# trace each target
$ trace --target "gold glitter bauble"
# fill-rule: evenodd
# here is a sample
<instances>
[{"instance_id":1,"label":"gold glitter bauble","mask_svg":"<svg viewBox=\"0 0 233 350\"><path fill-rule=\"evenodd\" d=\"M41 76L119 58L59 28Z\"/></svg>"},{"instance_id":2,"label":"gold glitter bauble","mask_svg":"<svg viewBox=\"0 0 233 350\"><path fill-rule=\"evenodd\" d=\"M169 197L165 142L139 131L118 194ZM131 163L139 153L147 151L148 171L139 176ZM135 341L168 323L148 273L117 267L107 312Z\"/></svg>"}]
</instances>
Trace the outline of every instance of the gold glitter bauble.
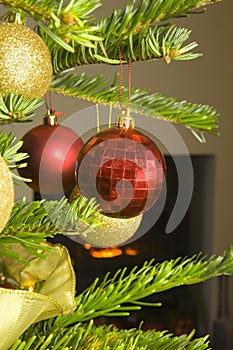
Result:
<instances>
[{"instance_id":1,"label":"gold glitter bauble","mask_svg":"<svg viewBox=\"0 0 233 350\"><path fill-rule=\"evenodd\" d=\"M102 225L95 228L89 229L80 234L80 237L87 243L95 247L111 247L120 245L127 241L127 240L133 236L139 227L142 219L142 214L131 218L124 219L114 218L99 214L99 219Z\"/></svg>"},{"instance_id":2,"label":"gold glitter bauble","mask_svg":"<svg viewBox=\"0 0 233 350\"><path fill-rule=\"evenodd\" d=\"M11 213L12 208L14 201L14 187L12 178L11 173L6 163L2 157L0 155L0 232L2 231L6 224L8 220Z\"/></svg>"},{"instance_id":3,"label":"gold glitter bauble","mask_svg":"<svg viewBox=\"0 0 233 350\"><path fill-rule=\"evenodd\" d=\"M134 235L139 227L142 220L142 214L131 218L125 219L114 218L106 216L100 213L98 219L101 225L94 228L88 229L83 232L81 232L77 235L68 235L69 238L79 242L79 237L84 241L95 247L103 248L116 246L122 244ZM77 199L80 195L79 188L75 186L69 198L69 202L72 202Z\"/></svg>"},{"instance_id":4,"label":"gold glitter bauble","mask_svg":"<svg viewBox=\"0 0 233 350\"><path fill-rule=\"evenodd\" d=\"M41 98L46 92L50 84L52 77L52 68L51 57L48 48L40 37L34 32L23 24L13 23L4 23L0 25L0 92L4 95L8 91L26 95L29 98Z\"/></svg>"},{"instance_id":5,"label":"gold glitter bauble","mask_svg":"<svg viewBox=\"0 0 233 350\"><path fill-rule=\"evenodd\" d=\"M71 203L77 199L81 195L77 186L77 184L73 189L71 193L69 198L69 202Z\"/></svg>"}]
</instances>

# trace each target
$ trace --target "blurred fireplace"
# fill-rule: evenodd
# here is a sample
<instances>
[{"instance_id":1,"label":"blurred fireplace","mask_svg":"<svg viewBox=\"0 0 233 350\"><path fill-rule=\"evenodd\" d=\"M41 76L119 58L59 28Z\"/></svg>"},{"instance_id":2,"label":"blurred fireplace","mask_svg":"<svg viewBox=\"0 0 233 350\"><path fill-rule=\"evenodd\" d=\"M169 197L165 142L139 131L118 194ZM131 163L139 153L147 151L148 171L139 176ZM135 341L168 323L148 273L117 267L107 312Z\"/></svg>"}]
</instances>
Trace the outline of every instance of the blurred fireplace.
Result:
<instances>
[{"instance_id":1,"label":"blurred fireplace","mask_svg":"<svg viewBox=\"0 0 233 350\"><path fill-rule=\"evenodd\" d=\"M109 270L112 274L121 267L127 266L129 270L135 265L140 266L144 261L154 258L156 262L180 256L192 255L201 251L205 254L211 254L214 188L214 174L215 160L213 155L191 155L194 174L194 188L191 203L185 216L177 228L170 234L165 234L165 227L177 197L178 183L177 173L173 159L186 163L184 155L172 156L166 156L167 172L167 195L165 207L158 221L145 235L134 242L120 247L121 255L110 258L95 258L91 256L90 251L82 245L72 241L65 237L60 235L53 241L59 241L67 246L72 257L77 275L77 289L78 293L88 287L97 276L102 279ZM180 287L167 292L157 294L146 299L155 302L162 302L162 307L156 308L145 308L138 312L134 312L127 318L98 318L97 323L114 323L119 327L125 328L138 326L140 322L144 321L144 329L152 328L163 329L168 329L178 335L189 331L193 328L197 329L197 335L202 335L210 332L210 323L208 311L210 307L210 300L209 295L211 291L209 282L204 284ZM148 219L149 212L143 215L143 222ZM37 193L34 198L39 198Z\"/></svg>"}]
</instances>

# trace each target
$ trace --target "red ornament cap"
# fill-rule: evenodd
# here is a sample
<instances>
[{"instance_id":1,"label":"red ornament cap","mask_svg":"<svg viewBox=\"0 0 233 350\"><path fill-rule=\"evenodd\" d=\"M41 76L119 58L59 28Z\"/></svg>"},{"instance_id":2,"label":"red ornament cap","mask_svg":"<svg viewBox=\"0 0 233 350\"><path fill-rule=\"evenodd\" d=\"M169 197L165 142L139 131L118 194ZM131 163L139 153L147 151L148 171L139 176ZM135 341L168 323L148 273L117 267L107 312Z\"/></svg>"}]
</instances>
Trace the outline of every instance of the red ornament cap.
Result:
<instances>
[{"instance_id":1,"label":"red ornament cap","mask_svg":"<svg viewBox=\"0 0 233 350\"><path fill-rule=\"evenodd\" d=\"M164 182L164 176L166 167L164 158L158 147L150 138L133 128L133 118L124 114L119 117L115 127L100 132L90 139L83 147L78 158L77 183L80 193L88 198L95 197L102 210L103 214L114 217L127 218L135 216L148 210L154 204L158 197Z\"/></svg>"},{"instance_id":2,"label":"red ornament cap","mask_svg":"<svg viewBox=\"0 0 233 350\"><path fill-rule=\"evenodd\" d=\"M44 125L48 125L52 126L57 125L59 124L57 119L57 115L53 114L51 114L48 112L49 113L43 116L43 121Z\"/></svg>"}]
</instances>

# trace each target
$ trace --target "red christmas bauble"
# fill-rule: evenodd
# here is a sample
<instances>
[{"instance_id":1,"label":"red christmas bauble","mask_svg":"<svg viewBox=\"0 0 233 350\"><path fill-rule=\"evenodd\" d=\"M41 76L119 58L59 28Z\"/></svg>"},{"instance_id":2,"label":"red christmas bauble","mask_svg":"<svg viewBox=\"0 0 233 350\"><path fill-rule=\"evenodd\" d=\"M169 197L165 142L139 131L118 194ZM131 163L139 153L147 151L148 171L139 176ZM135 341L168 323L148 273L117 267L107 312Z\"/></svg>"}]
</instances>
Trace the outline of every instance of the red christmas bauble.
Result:
<instances>
[{"instance_id":1,"label":"red christmas bauble","mask_svg":"<svg viewBox=\"0 0 233 350\"><path fill-rule=\"evenodd\" d=\"M158 147L151 139L135 129L131 126L119 125L100 132L93 137L85 144L80 153L78 158L77 179L77 183L80 193L88 198L95 197L105 215L122 218L130 218L148 210L154 204L158 197L164 182L164 176L166 167L164 158Z\"/></svg>"},{"instance_id":2,"label":"red christmas bauble","mask_svg":"<svg viewBox=\"0 0 233 350\"><path fill-rule=\"evenodd\" d=\"M0 286L1 288L10 289L15 289L10 283L6 282L2 283Z\"/></svg>"},{"instance_id":3,"label":"red christmas bauble","mask_svg":"<svg viewBox=\"0 0 233 350\"><path fill-rule=\"evenodd\" d=\"M37 192L43 194L53 195L58 194L62 194L72 190L76 182L75 177L75 172L77 157L83 145L83 142L75 132L66 126L56 124L52 126L49 122L48 124L40 125L27 132L22 139L23 144L20 151L28 153L29 157L27 160L27 167L18 169L19 174L23 177L31 179L31 182L27 182L28 186Z\"/></svg>"}]
</instances>

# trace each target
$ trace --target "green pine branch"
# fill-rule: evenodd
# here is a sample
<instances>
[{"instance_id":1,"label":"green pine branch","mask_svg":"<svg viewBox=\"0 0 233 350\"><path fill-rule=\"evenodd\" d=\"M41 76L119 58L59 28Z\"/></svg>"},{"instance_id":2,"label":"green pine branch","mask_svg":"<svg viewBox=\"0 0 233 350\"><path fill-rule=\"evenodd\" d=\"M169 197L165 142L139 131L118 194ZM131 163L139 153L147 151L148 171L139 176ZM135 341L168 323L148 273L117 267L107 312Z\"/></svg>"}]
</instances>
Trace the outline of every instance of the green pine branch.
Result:
<instances>
[{"instance_id":1,"label":"green pine branch","mask_svg":"<svg viewBox=\"0 0 233 350\"><path fill-rule=\"evenodd\" d=\"M97 206L94 199L88 200L81 196L71 203L70 205L65 197L58 201L48 201L44 200L38 201L28 202L24 199L19 203L15 203L10 217L7 224L0 235L0 254L7 256L25 263L28 263L14 252L14 242L19 244L32 254L43 258L45 256L40 251L47 251L48 247L40 244L46 242L47 237L52 237L59 233L63 234L76 231L77 233L93 226L93 227L99 224Z\"/></svg>"},{"instance_id":2,"label":"green pine branch","mask_svg":"<svg viewBox=\"0 0 233 350\"><path fill-rule=\"evenodd\" d=\"M14 92L7 92L4 96L0 93L0 124L15 122L21 122L30 121L35 115L34 110L38 108L44 104L44 102L37 98L28 98L23 95L19 95Z\"/></svg>"},{"instance_id":3,"label":"green pine branch","mask_svg":"<svg viewBox=\"0 0 233 350\"><path fill-rule=\"evenodd\" d=\"M192 13L200 13L195 10L206 5L217 2L222 0L191 0L187 1L181 0L172 1L168 0L135 0L127 3L124 9L115 9L110 18L105 17L103 20L106 26L100 26L100 29L107 28L108 36L109 36L113 33L121 38L121 42L132 32L138 32L145 28L173 18L187 16ZM104 30L104 37L107 34Z\"/></svg>"},{"instance_id":4,"label":"green pine branch","mask_svg":"<svg viewBox=\"0 0 233 350\"><path fill-rule=\"evenodd\" d=\"M75 43L85 47L96 48L96 42L100 41L104 38L106 33L103 32L103 28L96 18L91 14L102 4L99 0L71 0L67 2L64 1L46 0L42 2L37 0L28 1L13 0L1 0L0 3L14 11L20 11L23 15L29 16L36 20L40 30L49 36L53 44L57 44L70 52L74 52L73 44ZM209 4L217 2L222 0L192 0L188 1L178 0L172 2L169 0L159 1L161 0L141 0L127 3L124 10L116 9L110 18L105 18L104 21L108 26L110 35L112 40L116 36L122 41L133 33L136 33L149 26L174 17L186 16L194 10Z\"/></svg>"},{"instance_id":5,"label":"green pine branch","mask_svg":"<svg viewBox=\"0 0 233 350\"><path fill-rule=\"evenodd\" d=\"M0 155L3 157L12 173L12 177L15 179L22 181L31 181L29 180L24 178L13 172L16 168L20 168L25 167L27 163L22 162L28 158L28 153L18 152L21 147L23 143L22 141L15 143L16 139L16 137L11 134L8 135L4 133L1 134L0 135Z\"/></svg>"},{"instance_id":6,"label":"green pine branch","mask_svg":"<svg viewBox=\"0 0 233 350\"><path fill-rule=\"evenodd\" d=\"M222 255L214 256L207 260L200 255L182 259L180 258L155 264L153 260L149 262L145 262L142 267L135 266L127 275L127 268L118 270L112 278L107 274L104 280L99 285L97 278L90 287L76 298L77 308L73 315L66 315L58 316L51 325L51 333L61 327L67 327L75 323L87 321L98 316L127 316L129 310L133 310L137 309L142 305L147 305L146 302L141 303L142 299L153 294L171 289L178 286L196 284L217 276L224 274L233 274L233 245L228 250L224 251ZM132 306L125 306L126 302Z\"/></svg>"},{"instance_id":7,"label":"green pine branch","mask_svg":"<svg viewBox=\"0 0 233 350\"><path fill-rule=\"evenodd\" d=\"M85 350L89 349L104 350L116 349L119 350L131 350L135 349L140 350L161 350L165 349L180 350L206 350L210 349L208 345L208 337L203 337L195 339L192 339L193 333L187 335L175 336L166 331L161 331L151 330L144 332L141 329L119 330L111 326L95 326L92 320L87 324L76 324L71 327L61 328L55 332L50 332L49 322L42 323L31 326L27 332L11 346L10 350L34 350L38 349L43 350L61 350Z\"/></svg>"},{"instance_id":8,"label":"green pine branch","mask_svg":"<svg viewBox=\"0 0 233 350\"><path fill-rule=\"evenodd\" d=\"M184 16L188 15L190 11L216 1L206 1L194 0L186 2L179 0L172 2L169 0L160 1L156 0L140 0L126 3L125 9L115 9L111 17L103 17L100 21L96 20L96 26L98 29L94 35L98 34L103 40L97 40L93 37L93 46L85 46L74 40L74 50L73 54L69 52L63 47L55 45L50 34L46 37L45 33L40 33L43 39L50 49L53 60L53 64L55 73L65 70L65 69L79 65L104 62L110 64L119 63L117 47L121 44L122 57L133 61L163 58L168 62L172 59L192 59L201 55L188 52L198 45L194 42L181 49L181 46L188 37L191 32L186 29L173 26L169 28L158 26L160 22L176 17Z\"/></svg>"},{"instance_id":9,"label":"green pine branch","mask_svg":"<svg viewBox=\"0 0 233 350\"><path fill-rule=\"evenodd\" d=\"M59 26L61 21L65 22L63 16L68 13L73 15L75 17L76 21L82 24L93 19L92 12L102 5L100 0L71 0L67 1L59 0L45 0L42 2L38 0L28 0L24 1L20 0L0 0L0 4L2 4L8 8L18 11L24 12L29 16L38 21L42 21L47 20L50 25ZM135 0L127 4L125 10L116 10L121 12L124 17L129 5L132 10L132 17L135 17L134 21L137 21L137 27L140 19L140 23L143 25L163 19L187 15L189 11L198 8L221 1L222 0L188 0L190 1L177 0L172 2L168 0L161 1L159 0ZM131 28L135 27L135 23L131 23Z\"/></svg>"},{"instance_id":10,"label":"green pine branch","mask_svg":"<svg viewBox=\"0 0 233 350\"><path fill-rule=\"evenodd\" d=\"M172 122L184 125L191 129L195 134L203 139L203 132L217 134L218 122L219 114L215 109L207 105L196 104L192 104L186 101L178 101L173 97L167 97L157 93L152 93L145 89L141 89L131 88L131 94L130 111L136 113L143 114L149 117L163 119ZM119 85L118 76L115 77L114 81L104 80L102 74L94 77L88 77L84 72L80 75L75 74L67 75L62 75L53 81L50 89L58 93L101 104L112 105L113 107L120 108L119 101ZM128 91L127 87L123 87L123 91L122 95L123 101L123 107L128 107Z\"/></svg>"},{"instance_id":11,"label":"green pine branch","mask_svg":"<svg viewBox=\"0 0 233 350\"><path fill-rule=\"evenodd\" d=\"M222 0L192 0L186 1L180 0L172 1L166 0L168 1L157 1L159 0L149 1L149 0L144 3L144 0L140 1L140 5L142 8L142 12L139 8L135 8L135 12L134 16L140 16L140 21L141 25L147 25L151 23L156 23L167 20L173 18L184 17L190 14L200 13L195 10L207 5L215 3Z\"/></svg>"},{"instance_id":12,"label":"green pine branch","mask_svg":"<svg viewBox=\"0 0 233 350\"><path fill-rule=\"evenodd\" d=\"M96 42L94 48L87 48L76 44L74 53L69 52L58 46L54 46L44 35L43 39L50 49L53 65L54 72L58 73L67 69L83 65L102 63L113 64L119 64L119 57L118 48L120 45L121 55L125 63L128 60L132 62L139 61L163 59L167 64L174 60L190 60L198 57L202 54L191 52L198 44L194 42L184 45L184 43L189 37L191 31L185 28L178 27L174 25L158 26L152 26L144 27L139 31L133 32L127 32L123 39L119 33L113 32L114 23L108 23L103 19L100 24L102 37L104 37L103 41ZM116 20L113 17L112 21Z\"/></svg>"}]
</instances>

